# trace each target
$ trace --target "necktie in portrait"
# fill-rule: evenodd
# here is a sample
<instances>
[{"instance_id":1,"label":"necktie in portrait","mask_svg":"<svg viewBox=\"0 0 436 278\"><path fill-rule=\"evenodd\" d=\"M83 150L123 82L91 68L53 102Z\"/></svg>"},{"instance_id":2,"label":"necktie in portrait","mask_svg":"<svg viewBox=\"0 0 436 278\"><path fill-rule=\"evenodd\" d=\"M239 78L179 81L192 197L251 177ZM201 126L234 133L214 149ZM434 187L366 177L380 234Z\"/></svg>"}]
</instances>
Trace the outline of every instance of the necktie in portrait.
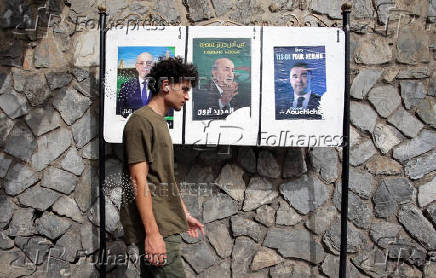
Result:
<instances>
[{"instance_id":1,"label":"necktie in portrait","mask_svg":"<svg viewBox=\"0 0 436 278\"><path fill-rule=\"evenodd\" d=\"M148 92L147 88L147 84L146 81L143 81L142 84L141 97L143 105L146 105L148 102L148 97L147 92Z\"/></svg>"},{"instance_id":2,"label":"necktie in portrait","mask_svg":"<svg viewBox=\"0 0 436 278\"><path fill-rule=\"evenodd\" d=\"M297 102L297 108L301 108L303 104L304 98L305 97L298 97Z\"/></svg>"}]
</instances>

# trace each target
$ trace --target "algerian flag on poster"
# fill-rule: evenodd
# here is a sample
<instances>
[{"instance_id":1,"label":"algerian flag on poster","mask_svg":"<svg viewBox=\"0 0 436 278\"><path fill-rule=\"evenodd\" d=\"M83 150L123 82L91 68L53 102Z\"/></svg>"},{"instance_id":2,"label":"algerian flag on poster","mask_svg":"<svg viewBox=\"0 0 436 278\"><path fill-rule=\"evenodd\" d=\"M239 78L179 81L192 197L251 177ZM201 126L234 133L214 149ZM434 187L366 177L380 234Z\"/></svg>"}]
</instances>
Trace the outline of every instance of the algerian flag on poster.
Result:
<instances>
[{"instance_id":1,"label":"algerian flag on poster","mask_svg":"<svg viewBox=\"0 0 436 278\"><path fill-rule=\"evenodd\" d=\"M117 143L121 143L124 126L130 116L134 111L147 104L151 98L151 92L147 87L147 82L145 77L153 65L163 59L177 56L184 57L186 41L185 39L186 31L186 27L166 26L141 26L136 29L126 31L126 29L112 29L107 31L106 40L106 64L105 97L104 136L106 142ZM170 110L165 117L174 144L182 144L182 135L183 113Z\"/></svg>"}]
</instances>

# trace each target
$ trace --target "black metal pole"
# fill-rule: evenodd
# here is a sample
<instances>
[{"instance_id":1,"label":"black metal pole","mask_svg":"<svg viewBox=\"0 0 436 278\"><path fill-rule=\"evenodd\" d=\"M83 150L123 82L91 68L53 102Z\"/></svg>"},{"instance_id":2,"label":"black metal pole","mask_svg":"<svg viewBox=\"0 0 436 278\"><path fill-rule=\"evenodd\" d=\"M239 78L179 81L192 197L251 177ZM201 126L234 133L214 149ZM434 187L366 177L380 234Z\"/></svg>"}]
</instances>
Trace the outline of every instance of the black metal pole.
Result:
<instances>
[{"instance_id":1,"label":"black metal pole","mask_svg":"<svg viewBox=\"0 0 436 278\"><path fill-rule=\"evenodd\" d=\"M100 235L100 253L99 257L100 261L100 278L106 278L106 246L105 223L105 199L104 190L105 168L105 144L103 136L104 110L104 99L105 65L105 53L106 31L106 8L102 5L98 7L100 16L99 20L100 34L100 56L99 79L99 195Z\"/></svg>"},{"instance_id":2,"label":"black metal pole","mask_svg":"<svg viewBox=\"0 0 436 278\"><path fill-rule=\"evenodd\" d=\"M342 5L343 25L343 30L345 33L345 88L344 103L343 126L343 137L342 168L342 186L341 209L341 238L340 255L339 278L346 278L347 256L347 226L348 204L349 167L349 163L350 119L350 44L349 21L351 10L351 3L346 3Z\"/></svg>"}]
</instances>

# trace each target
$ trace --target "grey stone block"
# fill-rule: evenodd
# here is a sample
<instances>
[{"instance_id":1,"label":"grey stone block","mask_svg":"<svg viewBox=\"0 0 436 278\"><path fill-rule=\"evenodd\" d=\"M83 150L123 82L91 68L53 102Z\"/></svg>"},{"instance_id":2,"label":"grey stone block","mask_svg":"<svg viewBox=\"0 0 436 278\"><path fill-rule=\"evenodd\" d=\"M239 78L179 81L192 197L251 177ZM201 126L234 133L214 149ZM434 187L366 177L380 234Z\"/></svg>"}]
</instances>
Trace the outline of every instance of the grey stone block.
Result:
<instances>
[{"instance_id":1,"label":"grey stone block","mask_svg":"<svg viewBox=\"0 0 436 278\"><path fill-rule=\"evenodd\" d=\"M81 119L74 123L72 127L72 132L74 140L75 141L78 148L82 148L84 146L89 142L96 136L97 136L98 130L98 123L96 115L95 115L89 111L81 118Z\"/></svg>"},{"instance_id":2,"label":"grey stone block","mask_svg":"<svg viewBox=\"0 0 436 278\"><path fill-rule=\"evenodd\" d=\"M208 246L204 241L198 243L189 245L182 245L182 255L186 260L193 268L197 273L199 273L205 270L216 263L216 258L213 253Z\"/></svg>"},{"instance_id":3,"label":"grey stone block","mask_svg":"<svg viewBox=\"0 0 436 278\"><path fill-rule=\"evenodd\" d=\"M367 230L370 227L371 221L372 212L368 204L362 200L356 195L352 192L348 192L348 218L356 227ZM341 204L342 188L340 183L338 183L335 189L333 200L336 207L340 212L341 208Z\"/></svg>"},{"instance_id":4,"label":"grey stone block","mask_svg":"<svg viewBox=\"0 0 436 278\"><path fill-rule=\"evenodd\" d=\"M387 157L383 156L376 156L367 163L365 165L365 169L367 169L371 174L378 175L398 175L402 173L402 166L396 161ZM350 171L350 175L352 175L351 173ZM350 179L352 178L351 176Z\"/></svg>"},{"instance_id":5,"label":"grey stone block","mask_svg":"<svg viewBox=\"0 0 436 278\"><path fill-rule=\"evenodd\" d=\"M244 201L244 192L246 187L243 178L244 171L238 166L234 164L227 164L222 168L219 176L215 181L216 185L220 188L235 200L238 201Z\"/></svg>"},{"instance_id":6,"label":"grey stone block","mask_svg":"<svg viewBox=\"0 0 436 278\"><path fill-rule=\"evenodd\" d=\"M423 130L418 136L410 140L404 142L393 149L393 158L394 158L400 161L404 161L415 157L427 152L435 147L436 147L436 131L428 130Z\"/></svg>"},{"instance_id":7,"label":"grey stone block","mask_svg":"<svg viewBox=\"0 0 436 278\"><path fill-rule=\"evenodd\" d=\"M400 108L390 116L387 120L390 123L396 127L405 135L409 137L413 137L417 136L419 132L423 127L424 125L414 116L408 112L402 107L398 107Z\"/></svg>"},{"instance_id":8,"label":"grey stone block","mask_svg":"<svg viewBox=\"0 0 436 278\"><path fill-rule=\"evenodd\" d=\"M43 211L50 207L61 195L53 190L42 188L38 185L36 185L26 191L18 196L18 199L21 204L27 207L32 207L40 211Z\"/></svg>"},{"instance_id":9,"label":"grey stone block","mask_svg":"<svg viewBox=\"0 0 436 278\"><path fill-rule=\"evenodd\" d=\"M37 141L38 150L32 155L32 167L39 171L43 170L50 163L57 158L70 146L72 141L72 137L70 131L64 128L60 128L44 135L38 138Z\"/></svg>"},{"instance_id":10,"label":"grey stone block","mask_svg":"<svg viewBox=\"0 0 436 278\"><path fill-rule=\"evenodd\" d=\"M416 111L419 117L427 124L433 127L434 128L436 128L436 100L433 98L427 98L423 100L422 100L417 107Z\"/></svg>"},{"instance_id":11,"label":"grey stone block","mask_svg":"<svg viewBox=\"0 0 436 278\"><path fill-rule=\"evenodd\" d=\"M436 200L436 178L435 176L432 180L423 184L418 187L418 203L420 207L424 207Z\"/></svg>"},{"instance_id":12,"label":"grey stone block","mask_svg":"<svg viewBox=\"0 0 436 278\"><path fill-rule=\"evenodd\" d=\"M295 225L301 221L302 217L291 207L289 205L286 201L280 200L279 203L279 207L276 214L276 224L281 225L290 226Z\"/></svg>"},{"instance_id":13,"label":"grey stone block","mask_svg":"<svg viewBox=\"0 0 436 278\"><path fill-rule=\"evenodd\" d=\"M6 194L14 196L19 194L32 185L36 183L39 179L39 174L27 166L20 164L16 164L9 170L6 176L4 185L4 189Z\"/></svg>"},{"instance_id":14,"label":"grey stone block","mask_svg":"<svg viewBox=\"0 0 436 278\"><path fill-rule=\"evenodd\" d=\"M300 213L305 215L310 212L315 210L326 202L329 197L329 188L321 182L318 178L310 176L305 175L296 180L281 184L280 187L280 192L289 203L295 209Z\"/></svg>"},{"instance_id":15,"label":"grey stone block","mask_svg":"<svg viewBox=\"0 0 436 278\"><path fill-rule=\"evenodd\" d=\"M410 183L406 178L397 177L395 178L386 178L382 180L374 195L373 199L375 204L375 215L378 217L388 217L394 214L398 206L398 205L413 202L416 197L416 189Z\"/></svg>"},{"instance_id":16,"label":"grey stone block","mask_svg":"<svg viewBox=\"0 0 436 278\"><path fill-rule=\"evenodd\" d=\"M258 177L252 177L247 188L245 192L245 197L243 209L245 211L249 211L257 208L263 205L271 203L278 195L278 193L276 189L271 182L264 178Z\"/></svg>"},{"instance_id":17,"label":"grey stone block","mask_svg":"<svg viewBox=\"0 0 436 278\"><path fill-rule=\"evenodd\" d=\"M26 115L25 119L27 124L31 129L33 133L37 136L43 135L43 134L55 129L61 125L61 119L58 113L51 107L47 106L42 108L41 107L33 109Z\"/></svg>"},{"instance_id":18,"label":"grey stone block","mask_svg":"<svg viewBox=\"0 0 436 278\"><path fill-rule=\"evenodd\" d=\"M436 232L431 223L424 217L419 209L412 205L408 204L401 207L399 211L398 216L399 221L404 227L414 238L418 240L420 244L430 251L436 249Z\"/></svg>"},{"instance_id":19,"label":"grey stone block","mask_svg":"<svg viewBox=\"0 0 436 278\"><path fill-rule=\"evenodd\" d=\"M300 148L289 148L286 154L285 159L283 164L282 177L285 178L295 177L299 177L305 173L307 172L307 166L305 160L305 154L304 149Z\"/></svg>"},{"instance_id":20,"label":"grey stone block","mask_svg":"<svg viewBox=\"0 0 436 278\"><path fill-rule=\"evenodd\" d=\"M9 225L8 234L11 236L30 236L35 234L36 232L35 226L33 221L34 219L34 208L18 208L14 210L12 219Z\"/></svg>"},{"instance_id":21,"label":"grey stone block","mask_svg":"<svg viewBox=\"0 0 436 278\"><path fill-rule=\"evenodd\" d=\"M76 175L81 175L85 167L85 166L82 159L78 154L77 150L75 147L71 147L65 156L65 158L61 161L61 165L63 169L72 173Z\"/></svg>"},{"instance_id":22,"label":"grey stone block","mask_svg":"<svg viewBox=\"0 0 436 278\"><path fill-rule=\"evenodd\" d=\"M401 105L401 98L398 93L398 90L394 87L390 85L383 85L385 86L374 87L369 93L368 99L374 106L378 114L383 117L386 118L395 110Z\"/></svg>"},{"instance_id":23,"label":"grey stone block","mask_svg":"<svg viewBox=\"0 0 436 278\"><path fill-rule=\"evenodd\" d=\"M271 227L275 222L275 218L274 220L275 215L275 211L272 207L268 205L264 205L256 209L256 211L255 220L263 224L268 227Z\"/></svg>"},{"instance_id":24,"label":"grey stone block","mask_svg":"<svg viewBox=\"0 0 436 278\"><path fill-rule=\"evenodd\" d=\"M371 225L370 232L370 236L373 241L379 246L383 248L386 248L390 246L397 238L397 236L402 229L400 225L395 223L385 222L380 222L376 223L372 223Z\"/></svg>"},{"instance_id":25,"label":"grey stone block","mask_svg":"<svg viewBox=\"0 0 436 278\"><path fill-rule=\"evenodd\" d=\"M265 231L262 225L259 224L251 220L238 215L236 215L231 217L231 221L232 233L234 237L240 236L243 235L251 237L251 238L257 242L261 242L265 235Z\"/></svg>"},{"instance_id":26,"label":"grey stone block","mask_svg":"<svg viewBox=\"0 0 436 278\"><path fill-rule=\"evenodd\" d=\"M360 102L354 101L352 101L350 105L350 119L352 124L362 130L372 132L376 124L377 115L375 111L368 105Z\"/></svg>"},{"instance_id":27,"label":"grey stone block","mask_svg":"<svg viewBox=\"0 0 436 278\"><path fill-rule=\"evenodd\" d=\"M0 107L10 118L15 119L24 115L28 113L27 101L25 97L21 94L18 93L13 90L10 91L5 93L1 95L0 96Z\"/></svg>"},{"instance_id":28,"label":"grey stone block","mask_svg":"<svg viewBox=\"0 0 436 278\"><path fill-rule=\"evenodd\" d=\"M45 74L50 90L53 90L61 88L69 84L72 80L72 76L70 73L66 72L49 72Z\"/></svg>"},{"instance_id":29,"label":"grey stone block","mask_svg":"<svg viewBox=\"0 0 436 278\"><path fill-rule=\"evenodd\" d=\"M373 139L377 148L384 154L388 153L392 148L399 144L403 141L403 137L398 130L393 127L392 126L381 123L380 123L376 125L372 134L373 135Z\"/></svg>"},{"instance_id":30,"label":"grey stone block","mask_svg":"<svg viewBox=\"0 0 436 278\"><path fill-rule=\"evenodd\" d=\"M271 152L266 150L262 150L261 152L260 150L259 156L257 162L257 169L258 173L262 176L274 178L278 178L281 174L281 170L279 165L277 161Z\"/></svg>"},{"instance_id":31,"label":"grey stone block","mask_svg":"<svg viewBox=\"0 0 436 278\"><path fill-rule=\"evenodd\" d=\"M232 256L232 277L240 277L248 273L250 268L250 265L255 254L259 247L255 243L254 241L246 237L241 236L236 239L233 247Z\"/></svg>"},{"instance_id":32,"label":"grey stone block","mask_svg":"<svg viewBox=\"0 0 436 278\"><path fill-rule=\"evenodd\" d=\"M356 166L360 165L364 163L377 153L377 151L373 144L371 140L367 140L350 149L350 165L355 166Z\"/></svg>"},{"instance_id":33,"label":"grey stone block","mask_svg":"<svg viewBox=\"0 0 436 278\"><path fill-rule=\"evenodd\" d=\"M59 169L54 167L48 167L43 173L41 184L42 187L50 188L65 194L69 194L74 191L74 189L77 183L77 177L70 173Z\"/></svg>"},{"instance_id":34,"label":"grey stone block","mask_svg":"<svg viewBox=\"0 0 436 278\"><path fill-rule=\"evenodd\" d=\"M62 90L54 96L53 105L60 113L62 117L68 125L71 125L78 119L82 116L91 104L91 100L87 97L86 97L79 93L75 90L71 88L67 88Z\"/></svg>"},{"instance_id":35,"label":"grey stone block","mask_svg":"<svg viewBox=\"0 0 436 278\"><path fill-rule=\"evenodd\" d=\"M8 139L5 145L4 151L9 154L17 158L28 162L30 158L36 147L36 143L33 135L29 128L25 124L17 123L10 132Z\"/></svg>"},{"instance_id":36,"label":"grey stone block","mask_svg":"<svg viewBox=\"0 0 436 278\"><path fill-rule=\"evenodd\" d=\"M83 223L84 220L82 214L77 205L75 201L71 198L67 196L61 196L53 205L53 211L62 216L65 216L70 218L79 223Z\"/></svg>"},{"instance_id":37,"label":"grey stone block","mask_svg":"<svg viewBox=\"0 0 436 278\"><path fill-rule=\"evenodd\" d=\"M334 182L338 177L338 164L339 162L337 153L334 148L326 148L318 147L313 149L310 153L310 157L311 163L314 168L315 172L320 172L322 179L329 183Z\"/></svg>"},{"instance_id":38,"label":"grey stone block","mask_svg":"<svg viewBox=\"0 0 436 278\"><path fill-rule=\"evenodd\" d=\"M221 221L216 221L206 224L206 232L210 243L214 248L217 253L221 258L225 258L230 256L232 252L233 243L233 239L230 234L228 228L226 224L227 220L223 220Z\"/></svg>"},{"instance_id":39,"label":"grey stone block","mask_svg":"<svg viewBox=\"0 0 436 278\"><path fill-rule=\"evenodd\" d=\"M5 176L9 169L10 165L12 161L12 159L5 155L6 154L0 153L0 178L6 177Z\"/></svg>"},{"instance_id":40,"label":"grey stone block","mask_svg":"<svg viewBox=\"0 0 436 278\"><path fill-rule=\"evenodd\" d=\"M0 195L0 211L2 212L0 215L0 229L2 229L9 224L9 222L12 217L14 209L14 204L8 197L4 195Z\"/></svg>"},{"instance_id":41,"label":"grey stone block","mask_svg":"<svg viewBox=\"0 0 436 278\"><path fill-rule=\"evenodd\" d=\"M381 39L380 36L371 35L367 35L363 37L363 38L359 40L354 53L353 57L354 61L358 64L374 65L383 64L392 61L392 51L386 39Z\"/></svg>"},{"instance_id":42,"label":"grey stone block","mask_svg":"<svg viewBox=\"0 0 436 278\"><path fill-rule=\"evenodd\" d=\"M421 62L429 61L430 55L428 46L429 40L428 35L425 31L413 24L405 26L400 29L398 34L397 49L397 59L400 63L409 64L417 64ZM419 7L418 5L414 5L415 7Z\"/></svg>"},{"instance_id":43,"label":"grey stone block","mask_svg":"<svg viewBox=\"0 0 436 278\"><path fill-rule=\"evenodd\" d=\"M340 222L339 220L332 224L326 232L323 237L323 241L331 252L336 255L339 255L340 251L340 247L341 237L340 238L341 230ZM356 253L363 249L364 249L366 240L362 234L357 230L350 225L348 225L347 230L347 253Z\"/></svg>"},{"instance_id":44,"label":"grey stone block","mask_svg":"<svg viewBox=\"0 0 436 278\"><path fill-rule=\"evenodd\" d=\"M381 76L382 72L378 70L370 69L365 69L359 72L359 73L354 79L351 86L350 93L352 97L359 99L364 99L368 93L375 84L377 81Z\"/></svg>"},{"instance_id":45,"label":"grey stone block","mask_svg":"<svg viewBox=\"0 0 436 278\"><path fill-rule=\"evenodd\" d=\"M409 160L405 165L404 169L406 176L410 177L412 179L418 179L422 177L428 173L434 170L436 170L436 150L435 150L428 153L418 157Z\"/></svg>"},{"instance_id":46,"label":"grey stone block","mask_svg":"<svg viewBox=\"0 0 436 278\"><path fill-rule=\"evenodd\" d=\"M406 80L400 82L401 94L402 97L404 102L404 107L405 105L406 109L410 109L416 107L424 98L426 94L426 91L423 85L420 81Z\"/></svg>"},{"instance_id":47,"label":"grey stone block","mask_svg":"<svg viewBox=\"0 0 436 278\"><path fill-rule=\"evenodd\" d=\"M270 228L263 243L264 246L277 249L281 257L302 259L315 264L322 262L325 256L324 250L320 243L318 243L308 231L303 229L294 229Z\"/></svg>"},{"instance_id":48,"label":"grey stone block","mask_svg":"<svg viewBox=\"0 0 436 278\"><path fill-rule=\"evenodd\" d=\"M203 222L207 223L230 216L237 213L239 208L238 203L226 195L224 194L219 194L203 203Z\"/></svg>"}]
</instances>

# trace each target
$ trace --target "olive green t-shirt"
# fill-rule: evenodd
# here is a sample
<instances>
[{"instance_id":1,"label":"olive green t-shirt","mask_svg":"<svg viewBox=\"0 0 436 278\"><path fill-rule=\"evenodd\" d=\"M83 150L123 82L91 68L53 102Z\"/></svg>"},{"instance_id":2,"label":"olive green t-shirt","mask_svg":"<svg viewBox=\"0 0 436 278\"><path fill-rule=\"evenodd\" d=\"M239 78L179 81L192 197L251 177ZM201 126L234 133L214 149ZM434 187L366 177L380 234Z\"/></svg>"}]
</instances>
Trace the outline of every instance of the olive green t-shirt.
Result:
<instances>
[{"instance_id":1,"label":"olive green t-shirt","mask_svg":"<svg viewBox=\"0 0 436 278\"><path fill-rule=\"evenodd\" d=\"M160 234L164 237L174 234L185 232L188 228L184 211L181 202L180 194L175 181L174 170L174 159L173 146L168 127L164 117L156 113L148 106L144 106L133 113L125 125L123 135L124 163L124 174L129 178L129 169L128 164L132 164L142 162L147 162L149 169L147 177L147 183L152 195L152 206L153 214L157 223ZM144 240L145 236L144 226L134 199L134 193L132 184L130 182L129 186L124 186L123 192L122 205L120 211L120 217L124 230L125 238L127 243L137 243Z\"/></svg>"}]
</instances>

